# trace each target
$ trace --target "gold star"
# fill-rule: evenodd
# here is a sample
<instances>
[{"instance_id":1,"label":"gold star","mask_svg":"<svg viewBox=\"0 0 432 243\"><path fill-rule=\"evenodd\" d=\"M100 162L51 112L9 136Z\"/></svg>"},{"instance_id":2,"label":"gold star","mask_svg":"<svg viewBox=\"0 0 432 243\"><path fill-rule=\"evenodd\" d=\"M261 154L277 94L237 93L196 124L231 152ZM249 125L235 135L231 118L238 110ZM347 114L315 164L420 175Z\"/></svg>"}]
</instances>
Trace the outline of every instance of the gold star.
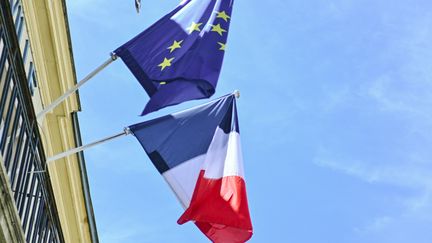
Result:
<instances>
[{"instance_id":1,"label":"gold star","mask_svg":"<svg viewBox=\"0 0 432 243\"><path fill-rule=\"evenodd\" d=\"M220 35L222 36L223 34L223 32L227 32L225 29L221 28L220 24L216 24L218 25L212 25L212 27L211 31L216 32Z\"/></svg>"},{"instance_id":2,"label":"gold star","mask_svg":"<svg viewBox=\"0 0 432 243\"><path fill-rule=\"evenodd\" d=\"M203 23L198 23L192 22L191 26L186 29L189 31L189 35L190 34L195 31L199 31L198 32L202 30L199 28L202 24Z\"/></svg>"},{"instance_id":3,"label":"gold star","mask_svg":"<svg viewBox=\"0 0 432 243\"><path fill-rule=\"evenodd\" d=\"M221 18L225 20L227 23L228 21L229 18L230 20L230 16L226 14L226 13L225 11L219 12L216 11L217 15L216 18Z\"/></svg>"},{"instance_id":4,"label":"gold star","mask_svg":"<svg viewBox=\"0 0 432 243\"><path fill-rule=\"evenodd\" d=\"M165 58L164 57L164 61L157 66L161 67L161 71L162 71L167 67L171 66L171 63L174 59L174 57L169 59Z\"/></svg>"},{"instance_id":5,"label":"gold star","mask_svg":"<svg viewBox=\"0 0 432 243\"><path fill-rule=\"evenodd\" d=\"M170 54L171 53L175 50L179 48L181 48L181 43L182 45L183 40L179 41L174 40L173 44L166 49L169 49L170 50Z\"/></svg>"},{"instance_id":6,"label":"gold star","mask_svg":"<svg viewBox=\"0 0 432 243\"><path fill-rule=\"evenodd\" d=\"M224 51L225 51L226 47L226 43L217 42L220 46L219 50Z\"/></svg>"}]
</instances>

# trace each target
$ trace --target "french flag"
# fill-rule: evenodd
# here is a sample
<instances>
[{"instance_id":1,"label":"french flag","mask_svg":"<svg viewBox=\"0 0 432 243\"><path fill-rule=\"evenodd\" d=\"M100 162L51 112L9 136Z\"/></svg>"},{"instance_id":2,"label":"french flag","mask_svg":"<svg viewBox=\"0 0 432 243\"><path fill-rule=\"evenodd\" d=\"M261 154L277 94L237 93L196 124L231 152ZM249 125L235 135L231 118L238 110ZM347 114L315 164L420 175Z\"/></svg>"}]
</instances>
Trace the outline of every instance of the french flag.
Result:
<instances>
[{"instance_id":1,"label":"french flag","mask_svg":"<svg viewBox=\"0 0 432 243\"><path fill-rule=\"evenodd\" d=\"M213 242L245 242L252 237L252 227L247 200L240 140L239 128L236 107L236 100L234 95L228 95L209 103L184 111L134 125L129 127L132 132L141 144L155 166L167 182L185 209L185 211L178 220L179 225L192 220L202 232Z\"/></svg>"}]
</instances>

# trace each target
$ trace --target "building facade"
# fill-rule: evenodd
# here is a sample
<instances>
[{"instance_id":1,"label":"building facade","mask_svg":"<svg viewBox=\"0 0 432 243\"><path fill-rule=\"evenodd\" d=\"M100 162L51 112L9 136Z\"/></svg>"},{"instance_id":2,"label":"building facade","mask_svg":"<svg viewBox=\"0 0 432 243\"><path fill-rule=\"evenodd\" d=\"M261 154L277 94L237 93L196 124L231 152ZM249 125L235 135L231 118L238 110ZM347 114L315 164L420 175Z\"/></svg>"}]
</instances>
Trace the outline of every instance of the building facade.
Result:
<instances>
[{"instance_id":1,"label":"building facade","mask_svg":"<svg viewBox=\"0 0 432 243\"><path fill-rule=\"evenodd\" d=\"M66 7L64 0L53 1L47 0L0 0L1 5L0 10L0 242L98 242L97 234L84 162L83 154L74 155L47 165L46 158L80 145L81 141L77 113L80 109L79 97L77 93L44 117L37 119L36 114L76 83L76 79L69 31L68 27Z\"/></svg>"}]
</instances>

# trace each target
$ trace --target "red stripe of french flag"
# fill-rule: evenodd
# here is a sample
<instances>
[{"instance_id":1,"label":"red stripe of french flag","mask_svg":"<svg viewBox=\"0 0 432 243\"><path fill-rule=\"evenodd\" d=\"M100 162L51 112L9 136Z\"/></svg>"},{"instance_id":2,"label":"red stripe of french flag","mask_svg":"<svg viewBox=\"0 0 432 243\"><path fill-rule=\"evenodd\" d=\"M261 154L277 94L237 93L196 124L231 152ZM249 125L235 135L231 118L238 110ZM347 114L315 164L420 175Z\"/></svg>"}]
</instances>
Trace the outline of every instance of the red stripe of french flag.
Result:
<instances>
[{"instance_id":1,"label":"red stripe of french flag","mask_svg":"<svg viewBox=\"0 0 432 243\"><path fill-rule=\"evenodd\" d=\"M227 134L218 127L204 159L189 205L183 215L179 218L178 223L182 224L189 221L193 221L208 238L214 242L221 242L225 243L236 242L244 242L251 238L252 234L252 226L248 206L244 176L243 163L240 142L240 136L238 132L234 130Z\"/></svg>"}]
</instances>

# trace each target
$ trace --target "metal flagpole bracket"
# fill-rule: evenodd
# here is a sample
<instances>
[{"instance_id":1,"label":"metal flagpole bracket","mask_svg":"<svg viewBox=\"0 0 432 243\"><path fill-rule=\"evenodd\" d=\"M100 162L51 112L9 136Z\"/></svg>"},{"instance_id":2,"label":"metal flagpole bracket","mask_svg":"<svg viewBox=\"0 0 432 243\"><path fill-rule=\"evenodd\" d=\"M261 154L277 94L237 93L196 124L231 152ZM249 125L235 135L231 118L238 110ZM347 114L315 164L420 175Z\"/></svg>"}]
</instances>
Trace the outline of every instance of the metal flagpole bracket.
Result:
<instances>
[{"instance_id":1,"label":"metal flagpole bracket","mask_svg":"<svg viewBox=\"0 0 432 243\"><path fill-rule=\"evenodd\" d=\"M125 127L124 130L125 135L129 135L130 134L134 135L130 129L129 127Z\"/></svg>"},{"instance_id":2,"label":"metal flagpole bracket","mask_svg":"<svg viewBox=\"0 0 432 243\"><path fill-rule=\"evenodd\" d=\"M116 52L111 52L110 54L111 58L113 61L117 60L118 57L117 56L115 53Z\"/></svg>"},{"instance_id":3,"label":"metal flagpole bracket","mask_svg":"<svg viewBox=\"0 0 432 243\"><path fill-rule=\"evenodd\" d=\"M113 52L111 53L110 54L110 58L108 59L102 64L90 73L80 81L73 87L68 90L61 96L54 101L44 109L44 110L37 114L37 119L44 117L47 113L51 111L71 95L83 85L88 81L91 79L102 70L108 66L110 64L117 59L117 55Z\"/></svg>"},{"instance_id":4,"label":"metal flagpole bracket","mask_svg":"<svg viewBox=\"0 0 432 243\"><path fill-rule=\"evenodd\" d=\"M141 0L135 0L135 5L137 13L139 14L141 6Z\"/></svg>"},{"instance_id":5,"label":"metal flagpole bracket","mask_svg":"<svg viewBox=\"0 0 432 243\"><path fill-rule=\"evenodd\" d=\"M235 90L233 93L238 100L240 97L240 91L239 90Z\"/></svg>"}]
</instances>

